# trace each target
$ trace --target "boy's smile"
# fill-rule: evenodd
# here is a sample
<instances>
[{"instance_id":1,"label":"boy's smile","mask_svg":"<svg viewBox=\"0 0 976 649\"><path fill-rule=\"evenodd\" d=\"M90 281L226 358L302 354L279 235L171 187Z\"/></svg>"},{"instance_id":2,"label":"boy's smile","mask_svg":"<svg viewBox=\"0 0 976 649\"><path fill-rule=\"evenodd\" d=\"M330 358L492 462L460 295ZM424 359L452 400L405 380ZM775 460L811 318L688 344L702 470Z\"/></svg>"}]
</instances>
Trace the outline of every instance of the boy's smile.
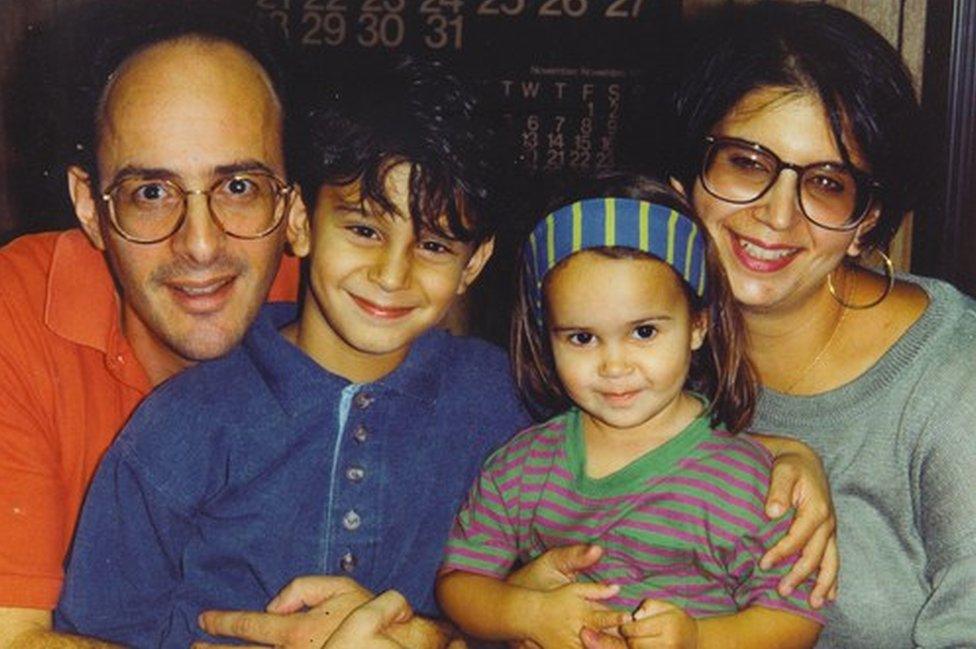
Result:
<instances>
[{"instance_id":1,"label":"boy's smile","mask_svg":"<svg viewBox=\"0 0 976 649\"><path fill-rule=\"evenodd\" d=\"M400 163L390 168L385 177L386 196L401 214L385 214L375 205L361 203L358 182L338 187L322 185L311 226L305 225L305 242L296 246L297 253L310 250L309 280L295 342L328 370L357 382L373 381L395 369L407 354L413 341L439 323L457 298L477 276L493 250L491 240L479 246L439 236L422 227L417 228L409 216L408 195L410 164Z\"/></svg>"}]
</instances>

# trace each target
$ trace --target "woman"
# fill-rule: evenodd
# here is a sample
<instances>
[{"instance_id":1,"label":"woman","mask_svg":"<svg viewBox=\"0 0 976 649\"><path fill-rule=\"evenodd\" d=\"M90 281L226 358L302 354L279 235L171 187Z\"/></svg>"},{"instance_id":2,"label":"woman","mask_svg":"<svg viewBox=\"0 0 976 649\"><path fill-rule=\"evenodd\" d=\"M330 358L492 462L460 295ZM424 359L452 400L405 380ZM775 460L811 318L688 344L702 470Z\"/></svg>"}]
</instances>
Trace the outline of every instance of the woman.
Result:
<instances>
[{"instance_id":1,"label":"woman","mask_svg":"<svg viewBox=\"0 0 976 649\"><path fill-rule=\"evenodd\" d=\"M976 644L976 438L976 304L943 282L908 275L895 278L887 260L884 276L860 269L854 261L888 245L925 169L916 140L919 112L911 81L896 51L879 35L852 14L821 4L760 4L726 16L707 28L673 99L685 147L673 168L674 181L686 190L714 239L747 324L750 356L763 384L755 428L793 434L820 453L833 488L841 563L838 601L824 610L827 620L820 646L852 647L953 646Z\"/></svg>"}]
</instances>

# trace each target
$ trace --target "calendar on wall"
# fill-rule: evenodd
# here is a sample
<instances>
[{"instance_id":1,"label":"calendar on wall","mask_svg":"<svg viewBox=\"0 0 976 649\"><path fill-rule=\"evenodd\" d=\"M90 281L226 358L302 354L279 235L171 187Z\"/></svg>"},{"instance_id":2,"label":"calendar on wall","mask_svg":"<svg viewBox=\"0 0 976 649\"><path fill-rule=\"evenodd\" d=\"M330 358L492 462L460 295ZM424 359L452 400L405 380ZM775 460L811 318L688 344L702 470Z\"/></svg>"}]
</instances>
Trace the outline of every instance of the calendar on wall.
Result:
<instances>
[{"instance_id":1,"label":"calendar on wall","mask_svg":"<svg viewBox=\"0 0 976 649\"><path fill-rule=\"evenodd\" d=\"M444 60L462 75L483 84L488 101L507 119L528 169L544 173L567 169L583 172L611 168L617 164L622 119L644 117L627 112L649 109L640 99L654 66L667 58L663 48L664 37L680 22L680 0L255 0L257 8L268 15L303 53L335 65L355 67L357 60L383 52L411 53Z\"/></svg>"}]
</instances>

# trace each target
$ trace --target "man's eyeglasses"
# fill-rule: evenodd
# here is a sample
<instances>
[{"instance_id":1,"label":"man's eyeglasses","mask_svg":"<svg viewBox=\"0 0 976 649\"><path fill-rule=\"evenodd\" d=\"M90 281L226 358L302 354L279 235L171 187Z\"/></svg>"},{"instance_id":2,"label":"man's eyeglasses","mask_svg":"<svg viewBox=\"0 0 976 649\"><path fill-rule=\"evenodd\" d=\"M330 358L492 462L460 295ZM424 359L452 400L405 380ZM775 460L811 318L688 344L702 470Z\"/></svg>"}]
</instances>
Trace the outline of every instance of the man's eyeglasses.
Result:
<instances>
[{"instance_id":1,"label":"man's eyeglasses","mask_svg":"<svg viewBox=\"0 0 976 649\"><path fill-rule=\"evenodd\" d=\"M100 198L107 204L110 220L118 232L129 241L148 244L162 241L173 235L181 226L186 216L188 196L196 194L206 195L212 217L228 235L243 239L256 239L266 236L278 226L289 209L294 187L266 172L246 172L220 178L207 190L187 190L171 180L136 177L123 178L107 188Z\"/></svg>"},{"instance_id":2,"label":"man's eyeglasses","mask_svg":"<svg viewBox=\"0 0 976 649\"><path fill-rule=\"evenodd\" d=\"M757 200L773 186L784 168L797 173L797 196L802 213L813 223L826 229L844 231L853 229L865 218L880 188L870 175L855 168L833 162L823 162L802 166L783 161L773 152L759 144L735 138L709 136L704 139L706 144L700 176L704 189L715 197L731 203L742 204Z\"/></svg>"}]
</instances>

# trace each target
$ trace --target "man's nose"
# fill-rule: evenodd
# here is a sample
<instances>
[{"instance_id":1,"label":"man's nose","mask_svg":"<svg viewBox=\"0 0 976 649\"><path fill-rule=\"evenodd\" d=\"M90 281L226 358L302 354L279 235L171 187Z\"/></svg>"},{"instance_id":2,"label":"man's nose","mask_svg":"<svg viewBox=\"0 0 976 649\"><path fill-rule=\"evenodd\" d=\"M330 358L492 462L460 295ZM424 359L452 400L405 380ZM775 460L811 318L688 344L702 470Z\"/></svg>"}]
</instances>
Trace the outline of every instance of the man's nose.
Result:
<instances>
[{"instance_id":1,"label":"man's nose","mask_svg":"<svg viewBox=\"0 0 976 649\"><path fill-rule=\"evenodd\" d=\"M186 213L184 221L179 229L173 236L173 247L180 254L200 265L207 265L220 253L226 241L227 236L220 224L213 215L207 195L200 192L188 192L186 196Z\"/></svg>"}]
</instances>

